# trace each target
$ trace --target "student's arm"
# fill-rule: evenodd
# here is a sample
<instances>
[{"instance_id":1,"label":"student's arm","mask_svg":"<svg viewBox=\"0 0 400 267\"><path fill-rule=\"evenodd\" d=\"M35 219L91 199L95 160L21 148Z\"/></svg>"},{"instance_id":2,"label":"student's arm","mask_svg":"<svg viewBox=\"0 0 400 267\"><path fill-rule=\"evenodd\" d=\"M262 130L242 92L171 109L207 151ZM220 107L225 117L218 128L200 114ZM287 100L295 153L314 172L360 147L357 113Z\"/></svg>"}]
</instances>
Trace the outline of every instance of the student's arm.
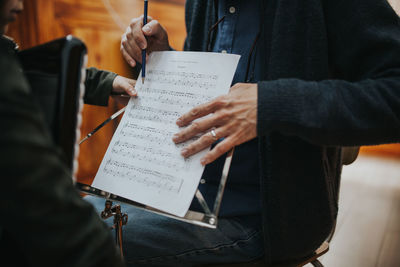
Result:
<instances>
[{"instance_id":1,"label":"student's arm","mask_svg":"<svg viewBox=\"0 0 400 267\"><path fill-rule=\"evenodd\" d=\"M87 69L86 73L85 88L84 102L87 104L106 106L108 105L108 100L111 92L130 95L131 96L136 96L136 93L134 89L135 84L134 80L123 77L111 72L97 69L92 67Z\"/></svg>"}]
</instances>

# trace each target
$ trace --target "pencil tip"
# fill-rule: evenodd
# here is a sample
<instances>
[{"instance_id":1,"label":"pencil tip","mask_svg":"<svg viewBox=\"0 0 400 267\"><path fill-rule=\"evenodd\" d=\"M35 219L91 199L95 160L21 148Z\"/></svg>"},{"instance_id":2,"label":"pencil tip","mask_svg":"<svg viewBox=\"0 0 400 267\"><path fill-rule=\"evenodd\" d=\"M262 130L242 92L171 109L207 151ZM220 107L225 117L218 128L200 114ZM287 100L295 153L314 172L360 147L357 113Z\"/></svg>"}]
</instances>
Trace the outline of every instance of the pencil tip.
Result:
<instances>
[{"instance_id":1,"label":"pencil tip","mask_svg":"<svg viewBox=\"0 0 400 267\"><path fill-rule=\"evenodd\" d=\"M144 84L144 82L145 78L143 76L142 78L142 84Z\"/></svg>"}]
</instances>

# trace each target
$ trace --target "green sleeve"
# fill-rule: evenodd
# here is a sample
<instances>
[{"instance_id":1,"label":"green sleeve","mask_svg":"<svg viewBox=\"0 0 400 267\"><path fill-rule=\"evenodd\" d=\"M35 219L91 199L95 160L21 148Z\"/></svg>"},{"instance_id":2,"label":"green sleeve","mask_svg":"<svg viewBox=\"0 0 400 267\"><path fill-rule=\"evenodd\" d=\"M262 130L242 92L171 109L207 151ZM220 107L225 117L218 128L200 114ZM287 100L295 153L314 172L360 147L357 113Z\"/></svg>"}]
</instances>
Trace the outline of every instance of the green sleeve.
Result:
<instances>
[{"instance_id":1,"label":"green sleeve","mask_svg":"<svg viewBox=\"0 0 400 267\"><path fill-rule=\"evenodd\" d=\"M21 73L14 58L2 53L0 48L0 79L1 83L0 92L0 121L1 125L0 138L0 165L1 177L0 212L5 216L1 219L0 226L3 234L12 239L13 243L21 252L21 257L25 257L30 266L124 266L118 253L111 233L90 204L82 199L73 184L70 172L62 162L61 154L51 141L50 135L45 126L43 115L34 102L28 85Z\"/></svg>"},{"instance_id":2,"label":"green sleeve","mask_svg":"<svg viewBox=\"0 0 400 267\"><path fill-rule=\"evenodd\" d=\"M96 69L92 67L87 69L86 75L85 86L85 91L84 100L85 104L90 104L94 105L107 106L109 97L112 90L112 85L115 78L117 74L110 72Z\"/></svg>"}]
</instances>

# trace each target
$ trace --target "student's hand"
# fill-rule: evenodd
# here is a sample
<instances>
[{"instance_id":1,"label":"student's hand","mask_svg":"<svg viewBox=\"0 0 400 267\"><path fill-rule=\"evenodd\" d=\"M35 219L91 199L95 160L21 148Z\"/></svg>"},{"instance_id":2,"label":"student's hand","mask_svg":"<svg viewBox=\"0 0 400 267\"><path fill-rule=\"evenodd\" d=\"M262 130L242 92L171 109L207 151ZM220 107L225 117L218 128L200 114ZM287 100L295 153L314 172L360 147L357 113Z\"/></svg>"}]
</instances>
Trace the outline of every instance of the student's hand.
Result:
<instances>
[{"instance_id":1,"label":"student's hand","mask_svg":"<svg viewBox=\"0 0 400 267\"><path fill-rule=\"evenodd\" d=\"M220 138L225 138L219 143L201 159L201 164L205 165L212 162L235 146L242 144L256 137L257 135L257 96L258 88L257 84L249 84L239 83L230 88L230 92L226 95L221 96L207 103L197 106L187 113L181 116L177 121L177 125L181 127L192 124L173 136L174 143L181 143L199 134L203 134L199 139L182 149L181 153L184 157L188 157L206 148ZM214 130L215 136L211 135L211 130ZM212 114L212 115L205 118L201 117ZM198 118L202 118L194 122L193 121Z\"/></svg>"},{"instance_id":2,"label":"student's hand","mask_svg":"<svg viewBox=\"0 0 400 267\"><path fill-rule=\"evenodd\" d=\"M131 97L136 97L137 95L135 88L136 81L135 80L120 76L117 76L114 80L112 86L113 86L112 93L114 99L121 104L122 104L126 105Z\"/></svg>"},{"instance_id":3,"label":"student's hand","mask_svg":"<svg viewBox=\"0 0 400 267\"><path fill-rule=\"evenodd\" d=\"M168 36L166 30L161 26L157 20L153 20L150 16L146 25L143 25L143 14L141 17L133 19L132 20L126 31L122 36L121 41L121 45L120 49L123 56L130 66L133 67L138 63L136 62L142 63L142 49L146 49L147 55L154 51L162 51L169 50L169 45Z\"/></svg>"}]
</instances>

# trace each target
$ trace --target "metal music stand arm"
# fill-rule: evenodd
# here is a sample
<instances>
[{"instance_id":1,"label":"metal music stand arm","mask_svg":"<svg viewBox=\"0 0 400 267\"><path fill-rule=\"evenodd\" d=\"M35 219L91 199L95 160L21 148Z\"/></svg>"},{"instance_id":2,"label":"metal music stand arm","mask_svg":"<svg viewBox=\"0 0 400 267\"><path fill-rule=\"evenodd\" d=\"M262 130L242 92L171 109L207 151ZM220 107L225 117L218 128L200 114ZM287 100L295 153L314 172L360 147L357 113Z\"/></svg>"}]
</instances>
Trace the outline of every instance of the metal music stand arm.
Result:
<instances>
[{"instance_id":1,"label":"metal music stand arm","mask_svg":"<svg viewBox=\"0 0 400 267\"><path fill-rule=\"evenodd\" d=\"M120 250L121 257L123 257L123 247L122 240L123 242L122 226L127 224L128 219L128 215L126 213L122 214L120 205L117 205L113 206L113 204L111 200L106 200L104 209L101 213L101 218L103 219L107 219L113 216L114 218L112 229L115 229L115 235L116 243Z\"/></svg>"},{"instance_id":2,"label":"metal music stand arm","mask_svg":"<svg viewBox=\"0 0 400 267\"><path fill-rule=\"evenodd\" d=\"M214 202L214 204L213 211L210 210L201 192L197 189L196 193L195 195L197 199L202 207L206 215L210 217L209 219L209 223L210 225L214 225L216 226L218 218L219 211L221 206L223 194L224 192L228 176L231 164L234 151L233 147L227 154L224 164L221 178L216 198Z\"/></svg>"},{"instance_id":3,"label":"metal music stand arm","mask_svg":"<svg viewBox=\"0 0 400 267\"><path fill-rule=\"evenodd\" d=\"M225 161L223 169L219 187L216 198L214 204L213 214L217 217L219 213L223 195L227 180L231 164L234 151L234 146L228 153L226 158Z\"/></svg>"}]
</instances>

